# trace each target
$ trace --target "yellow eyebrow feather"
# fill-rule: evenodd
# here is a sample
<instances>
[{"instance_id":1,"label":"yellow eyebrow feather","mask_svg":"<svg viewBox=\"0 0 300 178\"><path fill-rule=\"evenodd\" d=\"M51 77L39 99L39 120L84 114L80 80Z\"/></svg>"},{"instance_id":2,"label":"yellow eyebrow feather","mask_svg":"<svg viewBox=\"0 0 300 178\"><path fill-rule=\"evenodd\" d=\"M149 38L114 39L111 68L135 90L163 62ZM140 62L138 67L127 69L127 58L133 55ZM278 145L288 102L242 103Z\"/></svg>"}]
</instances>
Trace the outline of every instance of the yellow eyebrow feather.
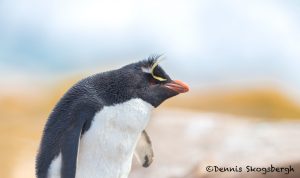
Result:
<instances>
[{"instance_id":1,"label":"yellow eyebrow feather","mask_svg":"<svg viewBox=\"0 0 300 178\"><path fill-rule=\"evenodd\" d=\"M150 72L153 77L154 78L160 81L166 81L167 79L157 76L154 75L154 70L158 65L159 62L162 61L162 60L164 56L162 56L164 55L160 56L152 66Z\"/></svg>"}]
</instances>

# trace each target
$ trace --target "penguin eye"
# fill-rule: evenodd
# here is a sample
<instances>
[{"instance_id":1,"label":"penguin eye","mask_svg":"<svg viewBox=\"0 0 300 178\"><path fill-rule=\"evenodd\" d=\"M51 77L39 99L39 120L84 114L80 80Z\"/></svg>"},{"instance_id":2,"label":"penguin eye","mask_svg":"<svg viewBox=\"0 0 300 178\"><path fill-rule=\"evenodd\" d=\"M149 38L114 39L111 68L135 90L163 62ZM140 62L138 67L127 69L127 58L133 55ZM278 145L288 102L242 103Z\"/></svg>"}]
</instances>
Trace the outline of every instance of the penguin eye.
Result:
<instances>
[{"instance_id":1,"label":"penguin eye","mask_svg":"<svg viewBox=\"0 0 300 178\"><path fill-rule=\"evenodd\" d=\"M148 82L152 85L154 85L158 84L158 81L151 76L148 81L150 81Z\"/></svg>"},{"instance_id":2,"label":"penguin eye","mask_svg":"<svg viewBox=\"0 0 300 178\"><path fill-rule=\"evenodd\" d=\"M150 73L147 73L146 76L146 81L151 85L156 85L161 83L162 82L154 78L153 77Z\"/></svg>"}]
</instances>

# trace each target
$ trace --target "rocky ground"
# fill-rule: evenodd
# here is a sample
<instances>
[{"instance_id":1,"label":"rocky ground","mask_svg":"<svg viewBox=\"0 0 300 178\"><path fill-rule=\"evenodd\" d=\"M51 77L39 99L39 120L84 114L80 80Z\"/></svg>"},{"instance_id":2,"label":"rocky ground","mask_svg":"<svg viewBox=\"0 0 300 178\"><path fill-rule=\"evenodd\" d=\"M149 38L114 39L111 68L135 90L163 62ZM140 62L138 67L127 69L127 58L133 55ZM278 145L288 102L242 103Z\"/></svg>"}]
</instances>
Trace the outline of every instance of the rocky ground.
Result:
<instances>
[{"instance_id":1,"label":"rocky ground","mask_svg":"<svg viewBox=\"0 0 300 178\"><path fill-rule=\"evenodd\" d=\"M171 111L158 112L154 114L147 130L152 140L155 153L155 160L149 168L142 168L135 160L130 178L193 178L216 177L262 177L266 178L271 177L300 177L299 173L300 169L300 144L299 140L300 136L300 121L268 121L259 119L247 118L242 118L235 116L210 113L196 113L175 111ZM246 166L261 167L268 167L272 165L276 167L288 167L291 165L295 171L287 174L277 172L273 173L262 174L262 172L251 173L247 172ZM206 171L206 166L230 167L237 168L242 167L242 172L210 172Z\"/></svg>"}]
</instances>

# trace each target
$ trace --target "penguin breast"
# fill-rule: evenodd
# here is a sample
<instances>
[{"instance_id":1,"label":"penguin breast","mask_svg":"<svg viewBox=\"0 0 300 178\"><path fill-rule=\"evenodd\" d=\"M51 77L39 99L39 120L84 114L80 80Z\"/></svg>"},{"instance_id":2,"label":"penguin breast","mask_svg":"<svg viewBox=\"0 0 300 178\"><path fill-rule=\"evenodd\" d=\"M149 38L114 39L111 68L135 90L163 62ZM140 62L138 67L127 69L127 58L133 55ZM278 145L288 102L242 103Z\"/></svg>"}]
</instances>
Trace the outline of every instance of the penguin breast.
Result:
<instances>
[{"instance_id":1,"label":"penguin breast","mask_svg":"<svg viewBox=\"0 0 300 178\"><path fill-rule=\"evenodd\" d=\"M89 130L81 137L79 146L76 178L92 177L96 178L100 177L111 178L127 177L130 172L133 154L137 141L141 133L145 128L149 120L151 111L154 107L141 99L131 99L129 101L111 106L106 106L102 108L102 110L96 113Z\"/></svg>"}]
</instances>

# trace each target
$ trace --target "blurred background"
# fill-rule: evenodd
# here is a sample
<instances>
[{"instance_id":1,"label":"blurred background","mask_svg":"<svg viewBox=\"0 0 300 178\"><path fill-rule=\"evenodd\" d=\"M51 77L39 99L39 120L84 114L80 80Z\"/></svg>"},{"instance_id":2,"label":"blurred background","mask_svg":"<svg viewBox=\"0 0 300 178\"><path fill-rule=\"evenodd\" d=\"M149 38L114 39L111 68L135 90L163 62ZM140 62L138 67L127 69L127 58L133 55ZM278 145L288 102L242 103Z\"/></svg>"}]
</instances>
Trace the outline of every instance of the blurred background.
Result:
<instances>
[{"instance_id":1,"label":"blurred background","mask_svg":"<svg viewBox=\"0 0 300 178\"><path fill-rule=\"evenodd\" d=\"M267 166L271 164L279 166L291 165L297 170L288 177L299 177L300 161L300 29L300 1L294 0L246 0L242 1L234 0L226 1L204 0L179 1L175 0L148 0L144 1L132 0L119 1L115 0L88 1L50 0L41 1L31 0L0 0L0 178L34 178L34 162L45 121L55 104L67 89L80 79L92 74L118 68L129 63L144 59L150 55L164 53L168 58L160 64L173 79L181 79L190 85L190 92L171 99L156 110L147 130L152 138L156 159L148 169L144 169L134 161L133 170L129 178L145 177L150 178L170 178L235 177L282 177L284 174L209 173L204 170L207 165L230 166Z\"/></svg>"}]
</instances>

